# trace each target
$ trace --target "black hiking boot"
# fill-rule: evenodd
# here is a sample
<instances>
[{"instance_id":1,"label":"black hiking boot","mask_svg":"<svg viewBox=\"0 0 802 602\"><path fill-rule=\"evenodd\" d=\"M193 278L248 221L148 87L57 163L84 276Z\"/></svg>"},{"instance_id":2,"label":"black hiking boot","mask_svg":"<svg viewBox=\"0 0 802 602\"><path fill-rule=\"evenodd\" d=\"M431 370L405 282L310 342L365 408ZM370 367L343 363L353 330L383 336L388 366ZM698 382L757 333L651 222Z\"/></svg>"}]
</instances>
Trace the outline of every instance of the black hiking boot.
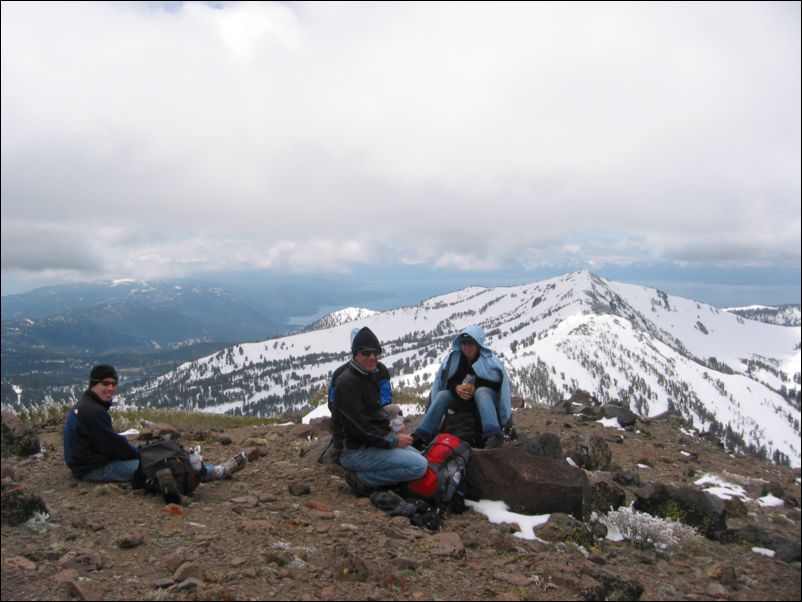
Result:
<instances>
[{"instance_id":1,"label":"black hiking boot","mask_svg":"<svg viewBox=\"0 0 802 602\"><path fill-rule=\"evenodd\" d=\"M495 434L490 436L485 440L484 445L484 449L493 449L502 448L504 441L504 437L500 434Z\"/></svg>"},{"instance_id":2,"label":"black hiking boot","mask_svg":"<svg viewBox=\"0 0 802 602\"><path fill-rule=\"evenodd\" d=\"M347 484L356 497L369 497L374 490L371 488L366 486L356 472L350 471L346 471L345 478Z\"/></svg>"},{"instance_id":3,"label":"black hiking boot","mask_svg":"<svg viewBox=\"0 0 802 602\"><path fill-rule=\"evenodd\" d=\"M170 468L163 468L156 473L156 477L164 499L166 504L181 504L181 495L175 478Z\"/></svg>"}]
</instances>

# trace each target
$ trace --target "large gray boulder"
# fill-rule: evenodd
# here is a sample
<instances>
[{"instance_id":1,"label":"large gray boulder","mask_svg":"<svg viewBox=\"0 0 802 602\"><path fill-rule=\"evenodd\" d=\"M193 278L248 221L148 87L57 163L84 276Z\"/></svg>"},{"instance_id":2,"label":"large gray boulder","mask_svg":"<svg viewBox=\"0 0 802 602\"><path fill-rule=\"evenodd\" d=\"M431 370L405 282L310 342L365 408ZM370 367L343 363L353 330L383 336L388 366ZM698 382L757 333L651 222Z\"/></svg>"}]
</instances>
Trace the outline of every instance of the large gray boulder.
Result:
<instances>
[{"instance_id":1,"label":"large gray boulder","mask_svg":"<svg viewBox=\"0 0 802 602\"><path fill-rule=\"evenodd\" d=\"M590 513L588 480L584 472L562 460L532 455L519 446L485 450L474 450L467 471L467 498L473 499L503 500L512 511L533 515L560 512L571 515L583 521Z\"/></svg>"},{"instance_id":2,"label":"large gray boulder","mask_svg":"<svg viewBox=\"0 0 802 602\"><path fill-rule=\"evenodd\" d=\"M542 433L530 438L526 438L523 442L523 445L530 455L545 457L562 460L564 455L561 444L560 439L556 434L547 432L548 433Z\"/></svg>"},{"instance_id":3,"label":"large gray boulder","mask_svg":"<svg viewBox=\"0 0 802 602\"><path fill-rule=\"evenodd\" d=\"M629 409L620 405L613 403L609 403L602 406L603 414L605 418L616 418L621 427L634 426L639 416Z\"/></svg>"}]
</instances>

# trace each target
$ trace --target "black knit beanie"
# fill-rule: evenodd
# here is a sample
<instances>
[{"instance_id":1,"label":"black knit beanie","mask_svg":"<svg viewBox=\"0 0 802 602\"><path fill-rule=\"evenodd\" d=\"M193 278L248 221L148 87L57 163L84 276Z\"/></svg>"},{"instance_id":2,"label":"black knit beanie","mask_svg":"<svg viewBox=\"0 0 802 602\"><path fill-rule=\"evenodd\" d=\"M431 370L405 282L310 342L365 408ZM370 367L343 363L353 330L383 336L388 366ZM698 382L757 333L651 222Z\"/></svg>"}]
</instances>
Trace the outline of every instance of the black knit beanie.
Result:
<instances>
[{"instance_id":1,"label":"black knit beanie","mask_svg":"<svg viewBox=\"0 0 802 602\"><path fill-rule=\"evenodd\" d=\"M118 375L114 367L110 365L95 365L91 371L90 376L90 387L105 379L110 378L119 381Z\"/></svg>"},{"instance_id":2,"label":"black knit beanie","mask_svg":"<svg viewBox=\"0 0 802 602\"><path fill-rule=\"evenodd\" d=\"M375 334L367 327L363 327L355 336L352 342L352 353L355 357L360 350L369 349L375 349L381 352L381 346L379 341Z\"/></svg>"}]
</instances>

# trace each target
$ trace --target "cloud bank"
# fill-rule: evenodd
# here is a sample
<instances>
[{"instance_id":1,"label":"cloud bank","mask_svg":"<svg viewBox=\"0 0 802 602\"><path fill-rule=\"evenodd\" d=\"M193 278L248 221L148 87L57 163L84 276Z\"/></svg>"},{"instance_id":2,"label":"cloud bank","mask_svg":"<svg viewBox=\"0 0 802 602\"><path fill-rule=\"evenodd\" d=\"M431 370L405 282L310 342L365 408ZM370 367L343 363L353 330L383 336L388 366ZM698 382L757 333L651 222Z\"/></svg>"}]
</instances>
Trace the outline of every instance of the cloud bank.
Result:
<instances>
[{"instance_id":1,"label":"cloud bank","mask_svg":"<svg viewBox=\"0 0 802 602\"><path fill-rule=\"evenodd\" d=\"M31 3L2 4L2 272L44 277L164 277L205 270L262 267L290 270L344 271L355 265L393 263L474 270L516 265L526 269L556 264L621 265L650 261L692 265L800 266L800 5L796 3L588 4L560 3Z\"/></svg>"}]
</instances>

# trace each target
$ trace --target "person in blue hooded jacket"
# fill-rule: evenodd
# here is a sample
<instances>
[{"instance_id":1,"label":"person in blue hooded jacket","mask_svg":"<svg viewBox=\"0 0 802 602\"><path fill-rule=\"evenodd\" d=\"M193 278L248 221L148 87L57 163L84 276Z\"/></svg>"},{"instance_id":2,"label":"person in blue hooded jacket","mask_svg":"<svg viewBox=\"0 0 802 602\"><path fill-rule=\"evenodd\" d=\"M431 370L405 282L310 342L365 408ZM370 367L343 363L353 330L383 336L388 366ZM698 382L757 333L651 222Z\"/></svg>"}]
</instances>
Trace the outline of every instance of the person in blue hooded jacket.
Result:
<instances>
[{"instance_id":1,"label":"person in blue hooded jacket","mask_svg":"<svg viewBox=\"0 0 802 602\"><path fill-rule=\"evenodd\" d=\"M511 387L509 378L502 362L485 344L486 334L477 326L471 326L464 329L453 341L451 350L443 361L435 377L430 396L430 405L422 421L413 434L413 445L420 450L429 443L438 431L447 411L458 407L472 400L476 405L482 424L482 437L485 448L496 448L502 446L504 439L502 428L511 422L512 412Z\"/></svg>"}]
</instances>

